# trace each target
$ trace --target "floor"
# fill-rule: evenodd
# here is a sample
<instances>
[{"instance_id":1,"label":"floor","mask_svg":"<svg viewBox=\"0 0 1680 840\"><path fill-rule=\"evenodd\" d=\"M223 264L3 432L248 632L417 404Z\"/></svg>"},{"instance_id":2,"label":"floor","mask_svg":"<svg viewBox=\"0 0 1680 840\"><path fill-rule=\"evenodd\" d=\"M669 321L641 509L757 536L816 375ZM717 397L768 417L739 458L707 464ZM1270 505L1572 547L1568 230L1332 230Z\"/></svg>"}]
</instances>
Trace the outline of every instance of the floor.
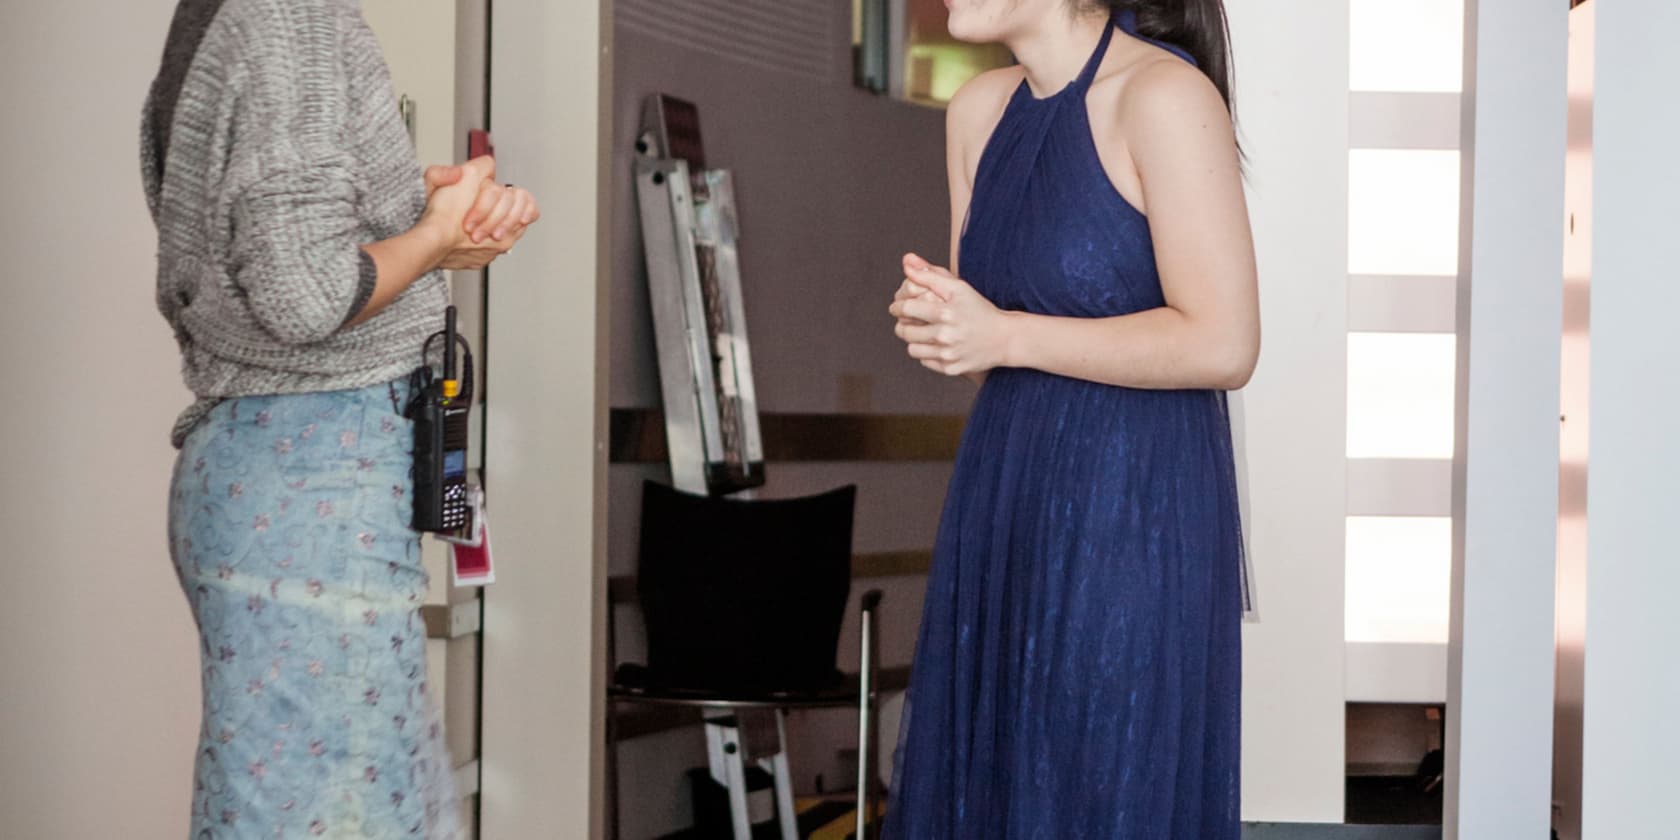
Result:
<instances>
[{"instance_id":1,"label":"floor","mask_svg":"<svg viewBox=\"0 0 1680 840\"><path fill-rule=\"evenodd\" d=\"M1438 826L1355 825L1256 823L1246 823L1243 828L1243 840L1442 840L1442 828ZM728 834L718 835L693 830L669 836L663 840L729 840ZM805 840L850 840L853 836L849 830L823 831L819 829L805 835ZM772 826L755 833L755 840L779 840L779 836ZM809 830L803 824L801 830Z\"/></svg>"},{"instance_id":2,"label":"floor","mask_svg":"<svg viewBox=\"0 0 1680 840\"><path fill-rule=\"evenodd\" d=\"M1415 777L1368 776L1348 778L1346 790L1346 819L1349 823L1379 825L1437 825L1441 824L1443 802L1439 785L1432 791L1424 791Z\"/></svg>"},{"instance_id":3,"label":"floor","mask_svg":"<svg viewBox=\"0 0 1680 840\"><path fill-rule=\"evenodd\" d=\"M1441 840L1441 795L1421 791L1412 777L1351 777L1347 783L1347 817L1351 824L1248 823L1243 826L1243 840ZM803 840L852 840L854 820L851 802L832 799L806 799L798 803L800 829ZM721 832L696 829L666 836L663 840L732 840L727 829ZM755 832L755 840L779 840L779 834L772 823Z\"/></svg>"},{"instance_id":4,"label":"floor","mask_svg":"<svg viewBox=\"0 0 1680 840\"><path fill-rule=\"evenodd\" d=\"M1244 825L1243 840L1441 840L1442 830L1440 825L1427 826L1413 825L1349 825L1250 823Z\"/></svg>"},{"instance_id":5,"label":"floor","mask_svg":"<svg viewBox=\"0 0 1680 840\"><path fill-rule=\"evenodd\" d=\"M1243 840L1442 840L1441 825L1355 825L1276 823L1246 823L1243 827ZM823 807L804 810L801 815L800 826L804 840L853 840L851 810L840 803L825 803ZM668 836L662 840L732 840L727 831L721 833L691 830ZM773 825L765 825L755 832L754 840L779 840L779 834Z\"/></svg>"}]
</instances>

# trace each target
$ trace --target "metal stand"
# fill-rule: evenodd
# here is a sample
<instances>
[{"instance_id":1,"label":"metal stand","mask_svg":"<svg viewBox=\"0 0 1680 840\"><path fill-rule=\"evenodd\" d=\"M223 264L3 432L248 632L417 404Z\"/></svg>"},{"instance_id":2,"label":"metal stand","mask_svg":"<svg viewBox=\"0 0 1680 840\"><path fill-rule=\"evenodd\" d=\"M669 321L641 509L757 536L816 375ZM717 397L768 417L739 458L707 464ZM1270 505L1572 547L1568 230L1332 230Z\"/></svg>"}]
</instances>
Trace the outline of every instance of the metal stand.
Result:
<instances>
[{"instance_id":1,"label":"metal stand","mask_svg":"<svg viewBox=\"0 0 1680 840\"><path fill-rule=\"evenodd\" d=\"M747 762L752 761L772 776L776 817L783 840L800 840L787 755L785 711L777 708L774 712L776 731L776 752L763 756L748 755L748 738L743 737L743 724L738 714L725 712L708 714L705 723L711 778L727 790L733 834L736 840L751 840L753 823L746 777Z\"/></svg>"},{"instance_id":2,"label":"metal stand","mask_svg":"<svg viewBox=\"0 0 1680 840\"><path fill-rule=\"evenodd\" d=\"M738 224L730 172L705 168L696 112L691 104L657 94L648 101L635 174L674 486L696 494L724 494L764 484L763 455L742 298L737 248Z\"/></svg>"}]
</instances>

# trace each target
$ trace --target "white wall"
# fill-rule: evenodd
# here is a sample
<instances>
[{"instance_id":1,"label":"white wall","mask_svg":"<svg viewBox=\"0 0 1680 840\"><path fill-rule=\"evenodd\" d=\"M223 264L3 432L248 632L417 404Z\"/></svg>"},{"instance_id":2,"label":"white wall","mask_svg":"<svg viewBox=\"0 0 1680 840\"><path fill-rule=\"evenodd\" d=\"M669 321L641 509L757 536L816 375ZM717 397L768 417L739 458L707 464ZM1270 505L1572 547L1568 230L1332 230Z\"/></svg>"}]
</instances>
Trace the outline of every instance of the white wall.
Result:
<instances>
[{"instance_id":1,"label":"white wall","mask_svg":"<svg viewBox=\"0 0 1680 840\"><path fill-rule=\"evenodd\" d=\"M1260 271L1264 341L1259 368L1244 396L1250 496L1250 529L1260 621L1244 628L1243 818L1264 821L1340 822L1343 816L1344 762L1344 557L1346 392L1349 22L1346 4L1304 0L1231 0L1227 3L1235 52L1236 94L1240 130L1249 158L1249 196Z\"/></svg>"},{"instance_id":2,"label":"white wall","mask_svg":"<svg viewBox=\"0 0 1680 840\"><path fill-rule=\"evenodd\" d=\"M0 492L0 527L6 534L5 607L0 615L0 836L38 840L181 837L186 835L199 706L197 645L187 604L178 587L167 552L165 509L173 453L167 437L176 413L190 401L178 378L179 361L169 329L153 307L155 233L146 211L138 171L139 117L174 5L167 0L118 3L66 0L52 3L6 3L0 18L0 113L0 164L7 195L3 218L5 307L0 307L0 352L9 393L0 438L6 485Z\"/></svg>"},{"instance_id":3,"label":"white wall","mask_svg":"<svg viewBox=\"0 0 1680 840\"><path fill-rule=\"evenodd\" d=\"M1540 9L1526 0L1466 0L1462 185L1452 627L1449 645L1446 837L1543 837L1549 831L1554 669L1553 617L1557 527L1559 366L1561 351L1564 156L1566 141L1567 8L1562 3Z\"/></svg>"},{"instance_id":4,"label":"white wall","mask_svg":"<svg viewBox=\"0 0 1680 840\"><path fill-rule=\"evenodd\" d=\"M1588 477L1587 654L1585 663L1583 837L1635 840L1673 836L1674 756L1680 753L1680 669L1674 665L1680 630L1674 614L1674 593L1680 589L1674 522L1680 483L1680 439L1675 436L1675 417L1680 414L1680 355L1673 346L1675 312L1680 311L1680 287L1674 275L1674 196L1680 192L1680 162L1672 141L1680 126L1680 107L1671 91L1680 63L1669 36L1680 27L1680 6L1669 0L1616 0L1597 8L1593 129L1593 213L1590 473Z\"/></svg>"}]
</instances>

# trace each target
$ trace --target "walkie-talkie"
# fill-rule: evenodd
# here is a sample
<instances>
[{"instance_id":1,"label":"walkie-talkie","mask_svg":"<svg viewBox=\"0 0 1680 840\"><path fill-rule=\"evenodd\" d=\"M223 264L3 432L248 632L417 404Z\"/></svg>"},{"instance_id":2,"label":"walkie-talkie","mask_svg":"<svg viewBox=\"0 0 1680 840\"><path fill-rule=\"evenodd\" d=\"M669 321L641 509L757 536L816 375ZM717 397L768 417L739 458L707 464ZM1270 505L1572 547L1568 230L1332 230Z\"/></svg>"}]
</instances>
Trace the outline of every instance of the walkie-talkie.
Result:
<instances>
[{"instance_id":1,"label":"walkie-talkie","mask_svg":"<svg viewBox=\"0 0 1680 840\"><path fill-rule=\"evenodd\" d=\"M447 307L444 330L429 337L422 347L422 365L414 372L408 416L414 421L415 436L413 474L414 493L412 526L415 530L445 534L470 533L473 527L472 493L467 483L468 418L473 394L473 362L469 343L456 332L456 307ZM433 342L442 338L443 378L435 378L430 362ZM459 345L465 368L457 379L456 354Z\"/></svg>"}]
</instances>

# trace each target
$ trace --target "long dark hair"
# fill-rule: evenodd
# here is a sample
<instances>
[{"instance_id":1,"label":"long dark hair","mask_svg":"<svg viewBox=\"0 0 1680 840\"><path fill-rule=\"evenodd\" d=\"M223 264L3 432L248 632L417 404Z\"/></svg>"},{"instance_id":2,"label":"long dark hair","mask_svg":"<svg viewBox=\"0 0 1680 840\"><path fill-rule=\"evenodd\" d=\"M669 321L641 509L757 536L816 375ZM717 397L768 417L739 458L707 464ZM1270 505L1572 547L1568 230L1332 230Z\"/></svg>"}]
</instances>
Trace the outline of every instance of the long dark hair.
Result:
<instances>
[{"instance_id":1,"label":"long dark hair","mask_svg":"<svg viewBox=\"0 0 1680 840\"><path fill-rule=\"evenodd\" d=\"M1080 0L1081 6L1087 8L1105 8L1115 16L1127 13L1135 15L1137 31L1140 35L1178 47L1188 53L1215 85L1230 111L1233 99L1230 49L1227 20L1223 0Z\"/></svg>"}]
</instances>

